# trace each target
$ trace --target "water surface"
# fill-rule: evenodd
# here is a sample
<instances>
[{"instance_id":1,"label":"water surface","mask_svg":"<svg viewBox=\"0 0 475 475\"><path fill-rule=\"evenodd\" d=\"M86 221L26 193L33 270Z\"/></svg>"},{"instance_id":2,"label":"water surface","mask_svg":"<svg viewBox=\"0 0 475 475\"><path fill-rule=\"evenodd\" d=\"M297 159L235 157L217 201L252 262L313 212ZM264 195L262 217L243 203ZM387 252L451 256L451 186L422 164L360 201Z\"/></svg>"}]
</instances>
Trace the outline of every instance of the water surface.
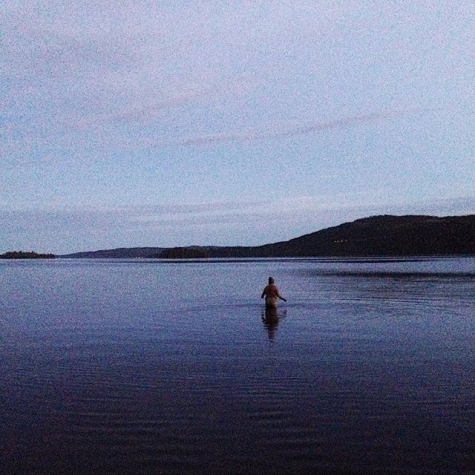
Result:
<instances>
[{"instance_id":1,"label":"water surface","mask_svg":"<svg viewBox=\"0 0 475 475\"><path fill-rule=\"evenodd\" d=\"M474 342L475 318L475 259L337 259L200 261L104 260L0 261L1 366L0 373L3 451L8 473L43 474L177 474L344 473L367 474L473 474L475 466ZM271 274L289 301L280 306L277 319L266 319L259 294Z\"/></svg>"}]
</instances>

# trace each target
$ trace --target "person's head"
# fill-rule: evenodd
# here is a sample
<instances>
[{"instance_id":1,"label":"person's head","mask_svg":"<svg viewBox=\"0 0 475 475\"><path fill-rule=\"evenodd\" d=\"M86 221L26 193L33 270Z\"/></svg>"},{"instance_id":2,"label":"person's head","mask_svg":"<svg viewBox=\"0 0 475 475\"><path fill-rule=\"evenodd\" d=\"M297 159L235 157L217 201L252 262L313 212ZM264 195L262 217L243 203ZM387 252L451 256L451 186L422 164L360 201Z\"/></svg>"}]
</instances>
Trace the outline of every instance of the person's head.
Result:
<instances>
[{"instance_id":1,"label":"person's head","mask_svg":"<svg viewBox=\"0 0 475 475\"><path fill-rule=\"evenodd\" d=\"M268 281L269 285L275 284L273 283L275 282L274 279L271 277L269 277Z\"/></svg>"}]
</instances>

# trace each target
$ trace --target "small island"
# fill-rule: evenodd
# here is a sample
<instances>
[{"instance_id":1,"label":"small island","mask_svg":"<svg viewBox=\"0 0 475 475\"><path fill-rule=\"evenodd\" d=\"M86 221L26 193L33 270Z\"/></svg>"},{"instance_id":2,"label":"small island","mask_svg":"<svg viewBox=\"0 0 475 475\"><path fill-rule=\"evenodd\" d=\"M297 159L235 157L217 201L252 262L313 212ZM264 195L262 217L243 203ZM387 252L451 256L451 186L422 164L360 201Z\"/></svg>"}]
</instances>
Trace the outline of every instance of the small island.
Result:
<instances>
[{"instance_id":1,"label":"small island","mask_svg":"<svg viewBox=\"0 0 475 475\"><path fill-rule=\"evenodd\" d=\"M31 251L32 252L16 251L11 251L0 255L0 259L51 259L57 257L53 254L41 254Z\"/></svg>"}]
</instances>

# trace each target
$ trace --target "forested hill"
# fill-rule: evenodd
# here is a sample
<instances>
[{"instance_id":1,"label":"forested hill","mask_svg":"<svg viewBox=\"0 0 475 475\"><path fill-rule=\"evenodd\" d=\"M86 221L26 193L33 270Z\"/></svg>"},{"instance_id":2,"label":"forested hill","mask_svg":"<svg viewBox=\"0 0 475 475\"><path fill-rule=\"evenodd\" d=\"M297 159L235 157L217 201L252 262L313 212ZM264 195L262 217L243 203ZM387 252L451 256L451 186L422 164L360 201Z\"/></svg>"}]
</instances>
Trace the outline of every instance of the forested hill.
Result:
<instances>
[{"instance_id":1,"label":"forested hill","mask_svg":"<svg viewBox=\"0 0 475 475\"><path fill-rule=\"evenodd\" d=\"M322 230L286 241L253 247L231 247L197 246L169 248L126 248L73 254L62 257L158 258L169 258L178 259L182 258L261 257L299 257L366 256L461 255L475 255L475 215L447 217L421 216L395 216L385 215L365 218Z\"/></svg>"},{"instance_id":2,"label":"forested hill","mask_svg":"<svg viewBox=\"0 0 475 475\"><path fill-rule=\"evenodd\" d=\"M475 215L455 217L409 216L390 216L386 215L361 219L296 238L289 241L263 247L273 252L287 256L360 256L435 255L452 255L475 254Z\"/></svg>"},{"instance_id":3,"label":"forested hill","mask_svg":"<svg viewBox=\"0 0 475 475\"><path fill-rule=\"evenodd\" d=\"M89 251L75 253L61 256L61 257L74 258L158 258L165 249L156 247L139 247L137 248L120 248L107 250Z\"/></svg>"}]
</instances>

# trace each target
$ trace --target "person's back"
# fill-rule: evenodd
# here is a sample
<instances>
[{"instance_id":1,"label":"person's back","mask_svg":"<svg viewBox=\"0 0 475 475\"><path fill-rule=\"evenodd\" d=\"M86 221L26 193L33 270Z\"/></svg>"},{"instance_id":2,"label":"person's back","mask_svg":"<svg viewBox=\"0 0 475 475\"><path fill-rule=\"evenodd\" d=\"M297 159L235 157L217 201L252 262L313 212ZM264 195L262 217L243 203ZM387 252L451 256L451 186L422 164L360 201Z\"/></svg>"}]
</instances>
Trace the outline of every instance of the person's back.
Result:
<instances>
[{"instance_id":1,"label":"person's back","mask_svg":"<svg viewBox=\"0 0 475 475\"><path fill-rule=\"evenodd\" d=\"M278 297L279 293L279 291L278 287L274 284L269 284L271 285L267 285L265 289L266 293L266 296L271 297Z\"/></svg>"},{"instance_id":2,"label":"person's back","mask_svg":"<svg viewBox=\"0 0 475 475\"><path fill-rule=\"evenodd\" d=\"M272 277L269 277L268 284L264 289L262 293L261 298L265 298L265 302L267 307L277 308L278 300L287 301L284 297L280 295L280 292L277 286L276 286Z\"/></svg>"}]
</instances>

